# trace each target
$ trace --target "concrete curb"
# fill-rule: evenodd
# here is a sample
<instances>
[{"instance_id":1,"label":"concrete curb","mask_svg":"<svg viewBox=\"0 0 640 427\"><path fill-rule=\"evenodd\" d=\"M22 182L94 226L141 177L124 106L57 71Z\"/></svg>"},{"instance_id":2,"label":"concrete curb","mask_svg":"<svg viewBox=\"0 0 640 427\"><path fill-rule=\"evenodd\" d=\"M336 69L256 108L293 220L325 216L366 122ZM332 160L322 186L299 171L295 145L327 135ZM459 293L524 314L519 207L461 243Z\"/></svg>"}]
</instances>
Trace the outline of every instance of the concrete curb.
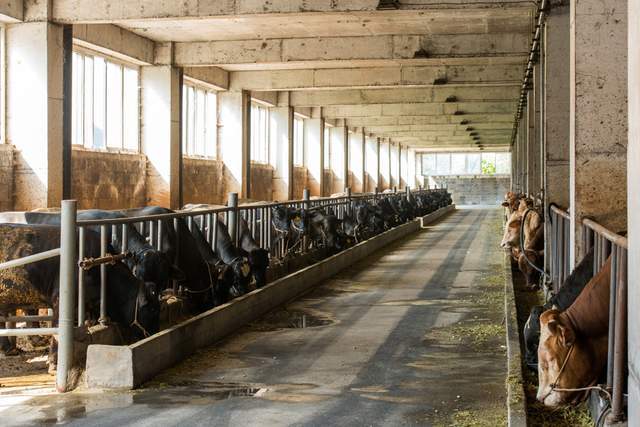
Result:
<instances>
[{"instance_id":1,"label":"concrete curb","mask_svg":"<svg viewBox=\"0 0 640 427\"><path fill-rule=\"evenodd\" d=\"M200 314L182 323L129 346L92 345L88 347L86 367L86 380L88 388L109 389L132 389L149 380L163 370L173 366L193 353L198 349L212 344L226 337L247 323L257 319L268 312L308 291L314 286L389 244L408 235L416 232L421 228L455 209L452 205L383 233L317 263L277 280L262 288L249 293L230 302Z\"/></svg>"},{"instance_id":2,"label":"concrete curb","mask_svg":"<svg viewBox=\"0 0 640 427\"><path fill-rule=\"evenodd\" d=\"M508 372L506 384L507 388L507 399L508 427L516 427L527 426L527 420L526 397L524 391L524 384L522 368L522 361L517 318L515 295L511 266L511 260L509 255L505 254L504 259L505 285L505 319Z\"/></svg>"}]
</instances>

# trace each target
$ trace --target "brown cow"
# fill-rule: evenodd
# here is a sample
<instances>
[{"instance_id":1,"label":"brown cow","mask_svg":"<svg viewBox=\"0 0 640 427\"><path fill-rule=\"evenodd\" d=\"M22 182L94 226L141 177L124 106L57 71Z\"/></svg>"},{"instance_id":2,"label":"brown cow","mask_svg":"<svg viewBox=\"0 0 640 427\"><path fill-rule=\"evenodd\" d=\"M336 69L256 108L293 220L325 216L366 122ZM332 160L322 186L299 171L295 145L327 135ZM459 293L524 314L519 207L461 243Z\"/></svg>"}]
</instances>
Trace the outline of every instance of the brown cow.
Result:
<instances>
[{"instance_id":1,"label":"brown cow","mask_svg":"<svg viewBox=\"0 0 640 427\"><path fill-rule=\"evenodd\" d=\"M502 206L508 208L509 214L510 214L517 210L519 205L520 199L526 197L522 193L518 193L510 191L505 194L505 199L502 204Z\"/></svg>"},{"instance_id":2,"label":"brown cow","mask_svg":"<svg viewBox=\"0 0 640 427\"><path fill-rule=\"evenodd\" d=\"M611 263L611 256L598 274L591 279L571 306L563 312L554 309L546 311L540 316L540 340L538 350L538 370L539 382L537 399L547 406L555 406L565 403L575 403L585 398L587 393L583 391L559 391L593 386L597 383L606 366L607 355L609 302Z\"/></svg>"}]
</instances>

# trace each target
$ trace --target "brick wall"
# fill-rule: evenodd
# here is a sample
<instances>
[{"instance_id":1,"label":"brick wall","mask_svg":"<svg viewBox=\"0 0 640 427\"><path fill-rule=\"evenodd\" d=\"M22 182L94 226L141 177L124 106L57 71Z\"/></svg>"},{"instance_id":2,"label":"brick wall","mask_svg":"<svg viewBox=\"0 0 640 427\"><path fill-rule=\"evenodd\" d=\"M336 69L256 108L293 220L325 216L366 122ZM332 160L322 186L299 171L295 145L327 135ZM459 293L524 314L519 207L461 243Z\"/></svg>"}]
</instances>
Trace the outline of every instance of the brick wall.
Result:
<instances>
[{"instance_id":1,"label":"brick wall","mask_svg":"<svg viewBox=\"0 0 640 427\"><path fill-rule=\"evenodd\" d=\"M217 160L205 159L183 158L183 200L184 204L191 203L218 204L226 204L227 194L224 187L223 173L224 167L222 162Z\"/></svg>"},{"instance_id":2,"label":"brick wall","mask_svg":"<svg viewBox=\"0 0 640 427\"><path fill-rule=\"evenodd\" d=\"M306 167L294 167L293 188L293 199L302 199L304 189L308 187L308 176Z\"/></svg>"},{"instance_id":3,"label":"brick wall","mask_svg":"<svg viewBox=\"0 0 640 427\"><path fill-rule=\"evenodd\" d=\"M487 176L481 175L472 175L470 176L433 176L425 179L425 185L429 185L432 187L437 183L439 187L446 186L451 194L455 204L462 205L499 205L504 199L505 192L509 191L510 183L510 177L506 175Z\"/></svg>"},{"instance_id":4,"label":"brick wall","mask_svg":"<svg viewBox=\"0 0 640 427\"><path fill-rule=\"evenodd\" d=\"M270 201L273 199L274 177L274 171L273 167L269 165L257 164L251 164L251 171L250 175L251 179L250 200Z\"/></svg>"},{"instance_id":5,"label":"brick wall","mask_svg":"<svg viewBox=\"0 0 640 427\"><path fill-rule=\"evenodd\" d=\"M127 154L89 151L74 149L72 153L72 196L78 200L78 208L83 209L95 208L100 209L118 209L144 206L148 203L145 198L146 162L146 156L138 154Z\"/></svg>"},{"instance_id":6,"label":"brick wall","mask_svg":"<svg viewBox=\"0 0 640 427\"><path fill-rule=\"evenodd\" d=\"M14 171L14 151L12 145L0 143L0 211L8 211L13 210L13 199L14 177L13 175Z\"/></svg>"}]
</instances>

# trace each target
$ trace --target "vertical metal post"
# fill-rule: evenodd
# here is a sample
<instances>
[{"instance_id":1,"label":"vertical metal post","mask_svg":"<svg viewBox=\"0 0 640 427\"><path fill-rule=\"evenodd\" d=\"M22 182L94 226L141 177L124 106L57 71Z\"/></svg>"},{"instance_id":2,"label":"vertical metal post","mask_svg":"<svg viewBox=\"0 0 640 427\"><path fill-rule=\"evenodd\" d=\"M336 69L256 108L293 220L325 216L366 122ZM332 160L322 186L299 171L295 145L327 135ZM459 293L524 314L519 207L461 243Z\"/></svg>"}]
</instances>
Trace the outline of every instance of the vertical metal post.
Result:
<instances>
[{"instance_id":1,"label":"vertical metal post","mask_svg":"<svg viewBox=\"0 0 640 427\"><path fill-rule=\"evenodd\" d=\"M617 295L616 299L615 316L616 321L615 332L614 367L613 380L611 421L616 422L621 421L624 415L623 400L623 390L626 377L625 371L627 366L626 362L627 342L627 253L625 249L621 248L617 248L618 258L616 283L617 281Z\"/></svg>"},{"instance_id":2,"label":"vertical metal post","mask_svg":"<svg viewBox=\"0 0 640 427\"><path fill-rule=\"evenodd\" d=\"M107 264L100 264L100 314L99 321L101 324L105 324L107 320L106 307L106 293L107 271L106 272ZM100 256L102 257L106 256L107 250L107 225L100 225Z\"/></svg>"},{"instance_id":3,"label":"vertical metal post","mask_svg":"<svg viewBox=\"0 0 640 427\"><path fill-rule=\"evenodd\" d=\"M83 326L85 319L85 310L86 312L85 303L84 280L84 270L80 267L78 267L78 326ZM79 241L78 256L79 260L84 259L85 247L85 227L79 227L79 235L78 239Z\"/></svg>"},{"instance_id":4,"label":"vertical metal post","mask_svg":"<svg viewBox=\"0 0 640 427\"><path fill-rule=\"evenodd\" d=\"M228 224L227 224L230 236L236 247L238 243L237 233L238 215L238 193L229 192L228 195L228 202L227 204L230 209L228 217Z\"/></svg>"},{"instance_id":5,"label":"vertical metal post","mask_svg":"<svg viewBox=\"0 0 640 427\"><path fill-rule=\"evenodd\" d=\"M610 283L609 308L608 342L607 371L606 384L608 388L612 387L613 381L614 356L615 338L616 322L617 276L618 259L619 253L618 247L614 245L611 262Z\"/></svg>"},{"instance_id":6,"label":"vertical metal post","mask_svg":"<svg viewBox=\"0 0 640 427\"><path fill-rule=\"evenodd\" d=\"M407 201L410 201L411 199L411 190L409 186L406 186L405 189Z\"/></svg>"},{"instance_id":7,"label":"vertical metal post","mask_svg":"<svg viewBox=\"0 0 640 427\"><path fill-rule=\"evenodd\" d=\"M77 255L76 246L76 216L77 204L75 200L63 200L62 204L61 217L61 247L59 279L59 309L58 332L58 361L56 379L56 389L60 392L66 392L68 388L68 374L73 362L73 336L74 320L75 298L74 277L75 263Z\"/></svg>"},{"instance_id":8,"label":"vertical metal post","mask_svg":"<svg viewBox=\"0 0 640 427\"><path fill-rule=\"evenodd\" d=\"M305 216L306 218L306 213L310 208L310 190L304 187L303 192L303 208L305 212L304 218ZM303 236L303 242L302 253L306 252L308 245L308 240L307 235Z\"/></svg>"},{"instance_id":9,"label":"vertical metal post","mask_svg":"<svg viewBox=\"0 0 640 427\"><path fill-rule=\"evenodd\" d=\"M162 220L158 220L157 223L157 228L158 232L157 243L156 247L158 251L162 251L163 231L163 225Z\"/></svg>"},{"instance_id":10,"label":"vertical metal post","mask_svg":"<svg viewBox=\"0 0 640 427\"><path fill-rule=\"evenodd\" d=\"M128 250L128 233L130 225L126 223L122 224L122 237L121 252L125 254Z\"/></svg>"}]
</instances>

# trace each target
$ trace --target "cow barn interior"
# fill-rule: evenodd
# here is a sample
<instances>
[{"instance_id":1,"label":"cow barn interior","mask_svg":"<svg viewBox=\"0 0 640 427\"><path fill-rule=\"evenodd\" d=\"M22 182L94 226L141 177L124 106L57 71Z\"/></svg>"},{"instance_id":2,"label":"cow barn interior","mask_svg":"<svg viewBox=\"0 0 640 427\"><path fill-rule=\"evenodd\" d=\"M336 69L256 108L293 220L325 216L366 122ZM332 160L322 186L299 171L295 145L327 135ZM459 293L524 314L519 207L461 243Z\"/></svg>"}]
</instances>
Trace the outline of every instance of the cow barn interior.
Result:
<instances>
[{"instance_id":1,"label":"cow barn interior","mask_svg":"<svg viewBox=\"0 0 640 427\"><path fill-rule=\"evenodd\" d=\"M640 268L640 227L632 227L640 207L640 1L621 0L0 0L0 414L3 425L295 425L640 426Z\"/></svg>"}]
</instances>

